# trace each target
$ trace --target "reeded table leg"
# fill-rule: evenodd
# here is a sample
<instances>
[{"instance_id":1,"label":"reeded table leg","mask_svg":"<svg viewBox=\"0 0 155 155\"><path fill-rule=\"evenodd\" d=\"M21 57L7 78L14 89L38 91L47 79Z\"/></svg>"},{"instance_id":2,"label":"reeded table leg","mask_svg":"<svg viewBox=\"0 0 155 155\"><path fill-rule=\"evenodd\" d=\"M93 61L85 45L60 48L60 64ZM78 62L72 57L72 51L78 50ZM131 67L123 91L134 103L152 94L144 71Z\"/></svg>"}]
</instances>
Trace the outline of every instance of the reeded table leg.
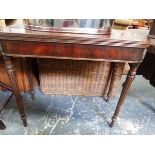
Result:
<instances>
[{"instance_id":1,"label":"reeded table leg","mask_svg":"<svg viewBox=\"0 0 155 155\"><path fill-rule=\"evenodd\" d=\"M134 64L131 63L130 65L130 69L127 76L125 83L124 83L120 98L119 99L116 109L112 118L112 123L111 121L110 127L113 127L116 120L118 116L122 106L123 106L125 98L126 98L127 94L132 83L135 78L136 72L137 69L139 64L138 63Z\"/></svg>"},{"instance_id":2,"label":"reeded table leg","mask_svg":"<svg viewBox=\"0 0 155 155\"><path fill-rule=\"evenodd\" d=\"M20 93L19 87L17 81L15 73L12 62L10 58L10 57L3 55L3 60L4 58L5 63L8 73L10 81L12 86L13 92L15 96L16 100L19 110L21 117L21 118L23 121L23 123L25 127L27 126L27 122L25 113L24 106L22 101L22 97Z\"/></svg>"},{"instance_id":3,"label":"reeded table leg","mask_svg":"<svg viewBox=\"0 0 155 155\"><path fill-rule=\"evenodd\" d=\"M34 86L32 79L33 79L32 74L31 72L33 72L29 70L31 70L31 64L30 66L31 62L31 61L27 58L23 60L26 65L28 78L30 89L29 94L30 92L31 98L33 101L35 99L35 95Z\"/></svg>"},{"instance_id":4,"label":"reeded table leg","mask_svg":"<svg viewBox=\"0 0 155 155\"><path fill-rule=\"evenodd\" d=\"M111 76L110 80L111 78L110 83L109 89L107 95L107 102L109 102L111 98L112 94L111 94L114 84L114 82L116 74L116 64L112 62L112 66L111 70L112 74L111 72Z\"/></svg>"}]
</instances>

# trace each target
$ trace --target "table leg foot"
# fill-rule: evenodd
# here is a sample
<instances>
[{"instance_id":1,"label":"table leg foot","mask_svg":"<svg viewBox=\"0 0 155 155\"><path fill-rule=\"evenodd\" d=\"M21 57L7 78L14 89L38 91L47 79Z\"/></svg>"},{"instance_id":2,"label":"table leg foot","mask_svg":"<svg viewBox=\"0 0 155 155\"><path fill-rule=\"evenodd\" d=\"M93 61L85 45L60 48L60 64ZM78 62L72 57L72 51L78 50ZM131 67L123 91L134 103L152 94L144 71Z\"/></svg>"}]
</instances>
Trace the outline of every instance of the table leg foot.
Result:
<instances>
[{"instance_id":1,"label":"table leg foot","mask_svg":"<svg viewBox=\"0 0 155 155\"><path fill-rule=\"evenodd\" d=\"M28 126L26 118L22 118L24 127L27 127Z\"/></svg>"},{"instance_id":2,"label":"table leg foot","mask_svg":"<svg viewBox=\"0 0 155 155\"><path fill-rule=\"evenodd\" d=\"M3 59L4 59L8 74L12 87L13 91L17 104L21 117L21 118L23 121L24 126L27 126L26 117L23 103L21 94L20 93L19 87L17 81L16 76L12 62L10 57L3 55Z\"/></svg>"},{"instance_id":3,"label":"table leg foot","mask_svg":"<svg viewBox=\"0 0 155 155\"><path fill-rule=\"evenodd\" d=\"M6 127L4 123L0 120L0 130L2 130L6 129Z\"/></svg>"},{"instance_id":4,"label":"table leg foot","mask_svg":"<svg viewBox=\"0 0 155 155\"><path fill-rule=\"evenodd\" d=\"M109 103L111 99L111 97L109 95L106 100L107 103Z\"/></svg>"},{"instance_id":5,"label":"table leg foot","mask_svg":"<svg viewBox=\"0 0 155 155\"><path fill-rule=\"evenodd\" d=\"M114 115L112 119L112 120L109 126L112 128L114 125L117 119Z\"/></svg>"},{"instance_id":6,"label":"table leg foot","mask_svg":"<svg viewBox=\"0 0 155 155\"><path fill-rule=\"evenodd\" d=\"M122 91L117 105L116 109L112 118L112 122L111 122L110 126L113 127L116 120L123 105L126 97L133 81L135 79L136 71L138 67L138 63L134 64L130 64L130 69L127 76L125 83L124 83Z\"/></svg>"}]
</instances>

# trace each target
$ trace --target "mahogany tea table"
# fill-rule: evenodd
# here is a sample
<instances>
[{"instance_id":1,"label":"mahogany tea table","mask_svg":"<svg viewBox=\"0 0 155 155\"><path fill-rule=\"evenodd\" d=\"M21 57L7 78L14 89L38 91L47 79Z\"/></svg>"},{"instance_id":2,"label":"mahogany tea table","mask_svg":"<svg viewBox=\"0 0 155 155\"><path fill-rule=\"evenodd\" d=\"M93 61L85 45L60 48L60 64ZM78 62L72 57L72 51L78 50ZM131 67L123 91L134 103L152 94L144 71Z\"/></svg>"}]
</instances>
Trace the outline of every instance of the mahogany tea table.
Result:
<instances>
[{"instance_id":1,"label":"mahogany tea table","mask_svg":"<svg viewBox=\"0 0 155 155\"><path fill-rule=\"evenodd\" d=\"M65 59L79 60L102 61L106 61L114 63L112 73L111 78L114 79L115 71L114 73L115 64L120 63L129 63L130 69L127 76L118 102L110 125L112 127L114 124L124 103L126 97L130 87L135 77L137 68L143 59L145 54L145 50L148 45L147 36L146 32L144 36L142 33L136 33L140 30L112 30L111 34L98 34L76 33L56 32L36 31L28 30L21 26L11 26L7 27L0 27L0 50L4 60L6 67L16 100L23 123L26 128L27 124L26 116L22 99L17 82L13 65L10 57L29 57L42 58ZM110 90L109 90L107 98L110 99Z\"/></svg>"}]
</instances>

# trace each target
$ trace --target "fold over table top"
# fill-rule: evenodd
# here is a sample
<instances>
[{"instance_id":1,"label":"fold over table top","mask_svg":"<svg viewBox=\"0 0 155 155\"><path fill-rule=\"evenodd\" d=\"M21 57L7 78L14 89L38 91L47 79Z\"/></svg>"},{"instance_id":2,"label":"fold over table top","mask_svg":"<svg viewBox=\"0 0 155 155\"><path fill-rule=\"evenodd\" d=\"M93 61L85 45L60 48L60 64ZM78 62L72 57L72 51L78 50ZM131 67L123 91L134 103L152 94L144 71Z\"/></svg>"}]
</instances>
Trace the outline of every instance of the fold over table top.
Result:
<instances>
[{"instance_id":1,"label":"fold over table top","mask_svg":"<svg viewBox=\"0 0 155 155\"><path fill-rule=\"evenodd\" d=\"M23 27L25 26L15 25L17 26L0 27L0 39L5 40L16 40L29 41L48 42L64 43L75 44L84 44L89 45L87 44L96 45L110 46L127 47L142 48L146 48L148 45L147 36L149 32L148 30L112 30L112 32L110 35L94 34L96 35L92 34L69 33L57 32L59 33L51 32L47 32L35 31L27 30Z\"/></svg>"}]
</instances>

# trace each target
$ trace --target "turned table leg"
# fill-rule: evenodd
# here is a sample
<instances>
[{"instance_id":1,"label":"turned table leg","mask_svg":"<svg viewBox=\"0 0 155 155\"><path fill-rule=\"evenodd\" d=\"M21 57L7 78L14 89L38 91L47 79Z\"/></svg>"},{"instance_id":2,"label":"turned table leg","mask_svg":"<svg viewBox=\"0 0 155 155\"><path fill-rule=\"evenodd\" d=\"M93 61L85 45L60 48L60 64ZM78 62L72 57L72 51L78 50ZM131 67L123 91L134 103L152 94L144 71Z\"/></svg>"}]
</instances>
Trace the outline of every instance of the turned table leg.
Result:
<instances>
[{"instance_id":1,"label":"turned table leg","mask_svg":"<svg viewBox=\"0 0 155 155\"><path fill-rule=\"evenodd\" d=\"M115 62L113 63L112 61L111 71L111 75L109 89L107 95L107 102L109 102L111 98L112 94L111 95L112 91L112 90L114 86L116 74L117 70L116 72L116 63Z\"/></svg>"},{"instance_id":2,"label":"turned table leg","mask_svg":"<svg viewBox=\"0 0 155 155\"><path fill-rule=\"evenodd\" d=\"M137 63L132 64L131 62L130 67L130 69L127 76L125 83L124 83L122 91L117 105L116 109L112 118L112 123L111 121L110 127L113 127L116 120L118 116L122 106L123 106L124 102L130 87L132 83L135 78L136 72L137 69L139 64Z\"/></svg>"},{"instance_id":3,"label":"turned table leg","mask_svg":"<svg viewBox=\"0 0 155 155\"><path fill-rule=\"evenodd\" d=\"M30 61L27 57L26 59L23 59L23 63L26 64L26 69L28 77L29 84L30 90L29 92L31 96L31 99L34 100L35 98L35 94L33 80L32 72L32 68L30 67L33 67L29 64L31 64L31 59Z\"/></svg>"},{"instance_id":4,"label":"turned table leg","mask_svg":"<svg viewBox=\"0 0 155 155\"><path fill-rule=\"evenodd\" d=\"M23 121L23 123L25 127L27 126L27 122L25 113L24 106L22 100L22 96L21 96L19 88L16 77L13 65L10 57L3 55L3 59L4 59L8 74L12 87L13 91L14 94L16 99L17 105L18 106L21 117L21 118Z\"/></svg>"}]
</instances>

